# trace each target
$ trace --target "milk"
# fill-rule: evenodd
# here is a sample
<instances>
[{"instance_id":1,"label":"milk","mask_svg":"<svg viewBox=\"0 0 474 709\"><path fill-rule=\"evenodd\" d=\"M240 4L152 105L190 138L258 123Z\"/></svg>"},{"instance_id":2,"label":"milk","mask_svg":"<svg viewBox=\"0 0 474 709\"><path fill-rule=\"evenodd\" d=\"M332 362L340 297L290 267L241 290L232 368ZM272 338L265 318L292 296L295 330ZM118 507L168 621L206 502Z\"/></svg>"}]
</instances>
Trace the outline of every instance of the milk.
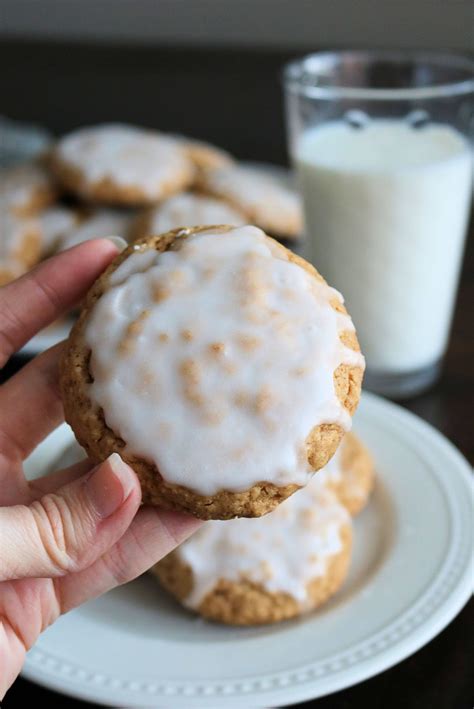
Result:
<instances>
[{"instance_id":1,"label":"milk","mask_svg":"<svg viewBox=\"0 0 474 709\"><path fill-rule=\"evenodd\" d=\"M415 371L432 364L441 358L446 346L462 253L471 196L472 160L469 145L462 135L447 125L430 124L417 128L402 120L380 119L370 121L358 129L341 120L305 131L296 145L294 157L304 200L307 237L305 256L314 263L328 282L342 292L354 321L370 371L385 373L402 373Z\"/></svg>"}]
</instances>

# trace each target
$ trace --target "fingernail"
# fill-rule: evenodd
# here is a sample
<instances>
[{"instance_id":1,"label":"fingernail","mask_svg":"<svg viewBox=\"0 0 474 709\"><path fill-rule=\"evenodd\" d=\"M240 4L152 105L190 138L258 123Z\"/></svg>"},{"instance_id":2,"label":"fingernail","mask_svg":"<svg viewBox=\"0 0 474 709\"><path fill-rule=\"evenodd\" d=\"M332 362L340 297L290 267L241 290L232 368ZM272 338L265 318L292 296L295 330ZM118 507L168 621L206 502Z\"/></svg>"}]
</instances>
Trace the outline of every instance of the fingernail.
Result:
<instances>
[{"instance_id":1,"label":"fingernail","mask_svg":"<svg viewBox=\"0 0 474 709\"><path fill-rule=\"evenodd\" d=\"M100 518L104 519L110 516L119 509L131 492L134 486L134 475L132 470L125 464L117 453L112 453L92 474L85 482L86 492L95 511Z\"/></svg>"},{"instance_id":2,"label":"fingernail","mask_svg":"<svg viewBox=\"0 0 474 709\"><path fill-rule=\"evenodd\" d=\"M112 236L114 235L105 237L108 240L114 244L118 249L121 253L128 245L128 244L125 239L119 236Z\"/></svg>"}]
</instances>

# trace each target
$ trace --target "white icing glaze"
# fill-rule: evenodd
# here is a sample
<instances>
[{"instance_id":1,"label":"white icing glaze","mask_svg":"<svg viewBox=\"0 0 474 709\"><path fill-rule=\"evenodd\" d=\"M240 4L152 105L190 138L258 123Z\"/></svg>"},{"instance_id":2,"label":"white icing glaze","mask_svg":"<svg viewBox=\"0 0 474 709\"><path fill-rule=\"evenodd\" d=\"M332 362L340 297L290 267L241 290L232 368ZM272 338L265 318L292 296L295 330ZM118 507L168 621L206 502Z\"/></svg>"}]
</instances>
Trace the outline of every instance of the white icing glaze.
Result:
<instances>
[{"instance_id":1,"label":"white icing glaze","mask_svg":"<svg viewBox=\"0 0 474 709\"><path fill-rule=\"evenodd\" d=\"M51 188L51 179L45 169L37 163L32 162L0 170L0 204L4 207L8 207L15 210L20 210L28 208L37 191Z\"/></svg>"},{"instance_id":2,"label":"white icing glaze","mask_svg":"<svg viewBox=\"0 0 474 709\"><path fill-rule=\"evenodd\" d=\"M89 389L90 398L103 408L107 425L126 442L127 451L156 464L164 479L208 496L222 489L242 491L263 480L279 485L306 484L311 477L305 440L314 426L333 421L348 429L351 419L334 392L333 373L341 363L363 366L363 356L343 346L338 333L353 328L350 318L333 310L328 299L342 296L287 259L287 252L255 227L244 226L221 235L205 231L182 240L180 248L160 254L151 249L139 250L127 258L111 277L110 286L91 311L84 338L91 351L91 370L94 380Z\"/></svg>"},{"instance_id":3,"label":"white icing glaze","mask_svg":"<svg viewBox=\"0 0 474 709\"><path fill-rule=\"evenodd\" d=\"M68 135L58 142L57 153L62 160L80 171L91 185L106 179L124 188L139 188L150 198L159 197L169 181L174 179L181 172L192 177L193 168L183 149L179 147L175 141L162 135L136 127L118 124L107 124L94 127L84 128Z\"/></svg>"},{"instance_id":4,"label":"white icing glaze","mask_svg":"<svg viewBox=\"0 0 474 709\"><path fill-rule=\"evenodd\" d=\"M37 215L41 235L42 253L47 255L56 249L60 241L65 234L73 229L77 222L77 217L76 213L65 207L55 206L44 210Z\"/></svg>"},{"instance_id":5,"label":"white icing glaze","mask_svg":"<svg viewBox=\"0 0 474 709\"><path fill-rule=\"evenodd\" d=\"M121 286L129 277L140 273L144 273L156 263L157 255L153 249L141 249L140 246L134 245L136 252L133 257L129 257L122 262L122 263L112 274L109 281L112 286Z\"/></svg>"},{"instance_id":6,"label":"white icing glaze","mask_svg":"<svg viewBox=\"0 0 474 709\"><path fill-rule=\"evenodd\" d=\"M226 224L239 226L245 224L246 220L242 214L223 201L214 198L188 193L183 193L169 198L151 212L148 230L149 234L159 234L182 226L211 225Z\"/></svg>"},{"instance_id":7,"label":"white icing glaze","mask_svg":"<svg viewBox=\"0 0 474 709\"><path fill-rule=\"evenodd\" d=\"M131 221L131 217L129 214L107 209L96 210L94 214L67 232L63 237L61 245L62 249L66 249L92 239L103 238L114 235L126 237Z\"/></svg>"},{"instance_id":8,"label":"white icing glaze","mask_svg":"<svg viewBox=\"0 0 474 709\"><path fill-rule=\"evenodd\" d=\"M338 502L334 494L321 484L318 472L308 485L285 501L274 512L259 518L208 522L179 547L178 555L193 571L193 588L183 604L196 610L220 579L236 582L245 579L260 585L270 593L284 592L294 598L303 609L309 604L308 583L325 575L330 560L342 550L341 527L352 525L347 511Z\"/></svg>"},{"instance_id":9,"label":"white icing glaze","mask_svg":"<svg viewBox=\"0 0 474 709\"><path fill-rule=\"evenodd\" d=\"M295 191L291 190L267 173L254 169L232 165L207 171L204 180L204 184L211 192L229 199L237 206L250 215L264 227L278 231L280 227L282 232L286 231L298 233L302 231L302 211L299 196Z\"/></svg>"}]
</instances>

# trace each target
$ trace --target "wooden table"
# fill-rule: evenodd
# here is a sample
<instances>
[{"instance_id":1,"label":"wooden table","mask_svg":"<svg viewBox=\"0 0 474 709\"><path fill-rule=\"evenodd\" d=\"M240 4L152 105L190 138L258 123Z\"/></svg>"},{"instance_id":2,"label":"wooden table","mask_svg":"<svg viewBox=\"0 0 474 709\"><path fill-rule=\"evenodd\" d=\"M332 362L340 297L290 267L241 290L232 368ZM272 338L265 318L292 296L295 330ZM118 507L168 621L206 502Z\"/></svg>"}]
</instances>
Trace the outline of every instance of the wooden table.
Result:
<instances>
[{"instance_id":1,"label":"wooden table","mask_svg":"<svg viewBox=\"0 0 474 709\"><path fill-rule=\"evenodd\" d=\"M285 164L286 160L281 91L278 73L290 54L277 51L218 51L145 48L69 46L58 44L22 43L17 41L0 44L0 89L2 112L12 118L41 123L58 133L83 124L114 120L127 121L185 133L216 142L242 158ZM470 651L473 646L474 608L472 602L437 638L404 662L372 679L333 695L301 705L321 709L348 709L357 706L388 709L467 709L472 706L474 697ZM441 379L429 392L400 403L438 428L474 463L474 230L471 226L450 343ZM90 705L53 693L19 678L8 694L3 706L9 708L45 703L49 707L85 707ZM3 377L7 377L23 363L17 358L4 369Z\"/></svg>"}]
</instances>

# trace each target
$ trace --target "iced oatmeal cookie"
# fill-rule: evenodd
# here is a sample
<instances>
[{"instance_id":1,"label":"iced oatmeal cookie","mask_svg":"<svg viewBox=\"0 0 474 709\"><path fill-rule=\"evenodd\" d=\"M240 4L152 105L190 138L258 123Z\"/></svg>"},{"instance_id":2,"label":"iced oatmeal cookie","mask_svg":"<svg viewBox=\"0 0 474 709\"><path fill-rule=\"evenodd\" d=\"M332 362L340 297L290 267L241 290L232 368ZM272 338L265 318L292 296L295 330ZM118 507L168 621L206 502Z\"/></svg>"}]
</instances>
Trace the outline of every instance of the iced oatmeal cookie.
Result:
<instances>
[{"instance_id":1,"label":"iced oatmeal cookie","mask_svg":"<svg viewBox=\"0 0 474 709\"><path fill-rule=\"evenodd\" d=\"M301 237L303 230L303 223L301 203L298 194L271 175L259 170L235 164L203 171L198 178L198 186L205 193L225 200L233 207L244 214L248 223L255 224L263 229L279 240L293 240Z\"/></svg>"},{"instance_id":2,"label":"iced oatmeal cookie","mask_svg":"<svg viewBox=\"0 0 474 709\"><path fill-rule=\"evenodd\" d=\"M61 381L66 417L81 444L93 460L102 460L116 450L138 473L146 502L188 512L204 519L227 519L240 516L256 517L267 513L310 480L314 472L328 463L349 425L359 399L364 363L352 323L339 293L330 288L314 268L254 227L206 226L173 231L136 242L118 256L90 290L63 356Z\"/></svg>"},{"instance_id":3,"label":"iced oatmeal cookie","mask_svg":"<svg viewBox=\"0 0 474 709\"><path fill-rule=\"evenodd\" d=\"M172 139L152 131L120 124L106 124L93 127L86 127L67 135L59 140L51 155L51 166L58 179L65 188L82 199L107 204L137 206L151 204L185 188L194 180L195 167L183 148Z\"/></svg>"},{"instance_id":4,"label":"iced oatmeal cookie","mask_svg":"<svg viewBox=\"0 0 474 709\"><path fill-rule=\"evenodd\" d=\"M213 520L204 525L194 535L151 569L163 586L185 606L207 618L226 624L243 625L272 623L291 618L318 607L337 591L343 583L349 566L352 537L350 517L333 493L319 484L317 475L308 485L283 503L272 513L256 520L238 519L226 522Z\"/></svg>"}]
</instances>

